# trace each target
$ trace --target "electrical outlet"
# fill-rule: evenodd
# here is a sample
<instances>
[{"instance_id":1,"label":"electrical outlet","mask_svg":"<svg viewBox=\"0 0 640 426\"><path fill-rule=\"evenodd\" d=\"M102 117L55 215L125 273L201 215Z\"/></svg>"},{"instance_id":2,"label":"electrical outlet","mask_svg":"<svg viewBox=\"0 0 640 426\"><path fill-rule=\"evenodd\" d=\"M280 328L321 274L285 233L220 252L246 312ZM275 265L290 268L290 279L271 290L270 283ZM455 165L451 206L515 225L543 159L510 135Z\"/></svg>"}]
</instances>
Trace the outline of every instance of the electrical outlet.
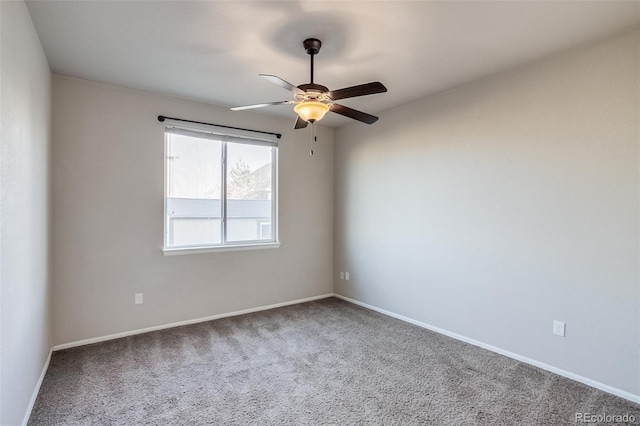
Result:
<instances>
[{"instance_id":1,"label":"electrical outlet","mask_svg":"<svg viewBox=\"0 0 640 426\"><path fill-rule=\"evenodd\" d=\"M346 281L350 280L350 277L349 272L345 272L345 280L348 280Z\"/></svg>"},{"instance_id":2,"label":"electrical outlet","mask_svg":"<svg viewBox=\"0 0 640 426\"><path fill-rule=\"evenodd\" d=\"M143 304L143 293L135 293L134 300L135 304Z\"/></svg>"},{"instance_id":3,"label":"electrical outlet","mask_svg":"<svg viewBox=\"0 0 640 426\"><path fill-rule=\"evenodd\" d=\"M345 275L343 271L340 271L339 276L341 280L344 280Z\"/></svg>"},{"instance_id":4,"label":"electrical outlet","mask_svg":"<svg viewBox=\"0 0 640 426\"><path fill-rule=\"evenodd\" d=\"M553 334L563 337L565 337L566 329L566 325L564 322L560 321L554 320L553 325Z\"/></svg>"}]
</instances>

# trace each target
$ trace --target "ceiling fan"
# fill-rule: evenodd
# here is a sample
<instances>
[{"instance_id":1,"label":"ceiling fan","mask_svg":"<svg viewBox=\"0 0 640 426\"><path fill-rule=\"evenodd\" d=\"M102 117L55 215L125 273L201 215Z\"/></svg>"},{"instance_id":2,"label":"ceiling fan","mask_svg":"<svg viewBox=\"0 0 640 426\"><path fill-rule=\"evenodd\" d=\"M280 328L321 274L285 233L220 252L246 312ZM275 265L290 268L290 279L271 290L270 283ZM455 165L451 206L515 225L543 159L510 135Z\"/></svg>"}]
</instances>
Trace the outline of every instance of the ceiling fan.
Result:
<instances>
[{"instance_id":1,"label":"ceiling fan","mask_svg":"<svg viewBox=\"0 0 640 426\"><path fill-rule=\"evenodd\" d=\"M337 100L374 94L386 92L386 88L381 82L373 82L331 91L327 87L314 83L314 56L319 53L321 46L321 41L314 38L304 40L303 45L306 53L310 55L310 83L295 86L279 77L273 75L259 74L259 76L293 93L295 100L272 102L230 108L235 111L287 104L295 104L294 110L298 115L294 129L306 128L309 123L314 123L322 118L329 111L348 117L367 124L372 124L378 120L376 116L335 103Z\"/></svg>"}]
</instances>

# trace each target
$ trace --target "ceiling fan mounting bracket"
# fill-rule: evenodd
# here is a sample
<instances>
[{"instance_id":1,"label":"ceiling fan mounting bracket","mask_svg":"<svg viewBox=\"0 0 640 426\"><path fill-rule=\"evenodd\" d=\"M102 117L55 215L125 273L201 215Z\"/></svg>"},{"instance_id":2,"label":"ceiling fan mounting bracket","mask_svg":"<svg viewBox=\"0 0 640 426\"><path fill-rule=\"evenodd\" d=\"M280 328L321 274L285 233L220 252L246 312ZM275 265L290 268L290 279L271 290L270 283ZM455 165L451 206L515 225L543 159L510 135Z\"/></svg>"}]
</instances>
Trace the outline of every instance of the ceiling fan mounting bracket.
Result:
<instances>
[{"instance_id":1,"label":"ceiling fan mounting bracket","mask_svg":"<svg viewBox=\"0 0 640 426\"><path fill-rule=\"evenodd\" d=\"M305 40L304 39L303 45L307 54L312 55L318 54L320 50L321 46L321 41L315 38L309 38Z\"/></svg>"}]
</instances>

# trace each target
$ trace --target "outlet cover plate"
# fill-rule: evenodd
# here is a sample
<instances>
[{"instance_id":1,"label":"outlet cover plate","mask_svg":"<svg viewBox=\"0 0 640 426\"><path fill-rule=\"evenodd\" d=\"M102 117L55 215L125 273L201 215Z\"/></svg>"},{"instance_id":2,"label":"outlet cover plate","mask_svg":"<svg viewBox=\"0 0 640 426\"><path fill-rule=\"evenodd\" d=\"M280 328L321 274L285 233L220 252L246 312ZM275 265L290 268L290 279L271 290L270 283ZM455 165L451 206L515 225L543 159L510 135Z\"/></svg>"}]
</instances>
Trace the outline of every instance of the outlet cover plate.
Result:
<instances>
[{"instance_id":1,"label":"outlet cover plate","mask_svg":"<svg viewBox=\"0 0 640 426\"><path fill-rule=\"evenodd\" d=\"M563 337L565 337L566 331L566 326L565 322L554 320L553 325L553 334Z\"/></svg>"}]
</instances>

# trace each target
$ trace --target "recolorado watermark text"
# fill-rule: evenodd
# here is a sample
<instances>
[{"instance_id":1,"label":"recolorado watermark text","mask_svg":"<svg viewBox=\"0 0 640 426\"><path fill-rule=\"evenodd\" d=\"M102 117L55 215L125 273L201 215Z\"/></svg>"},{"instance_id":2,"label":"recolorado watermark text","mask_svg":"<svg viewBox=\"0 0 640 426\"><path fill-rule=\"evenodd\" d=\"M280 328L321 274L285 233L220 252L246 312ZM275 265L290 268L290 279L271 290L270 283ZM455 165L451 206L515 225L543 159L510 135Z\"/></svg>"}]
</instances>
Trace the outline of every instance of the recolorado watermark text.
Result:
<instances>
[{"instance_id":1,"label":"recolorado watermark text","mask_svg":"<svg viewBox=\"0 0 640 426\"><path fill-rule=\"evenodd\" d=\"M575 413L575 422L588 423L634 423L636 419L634 415L630 414L610 414L580 413Z\"/></svg>"}]
</instances>

